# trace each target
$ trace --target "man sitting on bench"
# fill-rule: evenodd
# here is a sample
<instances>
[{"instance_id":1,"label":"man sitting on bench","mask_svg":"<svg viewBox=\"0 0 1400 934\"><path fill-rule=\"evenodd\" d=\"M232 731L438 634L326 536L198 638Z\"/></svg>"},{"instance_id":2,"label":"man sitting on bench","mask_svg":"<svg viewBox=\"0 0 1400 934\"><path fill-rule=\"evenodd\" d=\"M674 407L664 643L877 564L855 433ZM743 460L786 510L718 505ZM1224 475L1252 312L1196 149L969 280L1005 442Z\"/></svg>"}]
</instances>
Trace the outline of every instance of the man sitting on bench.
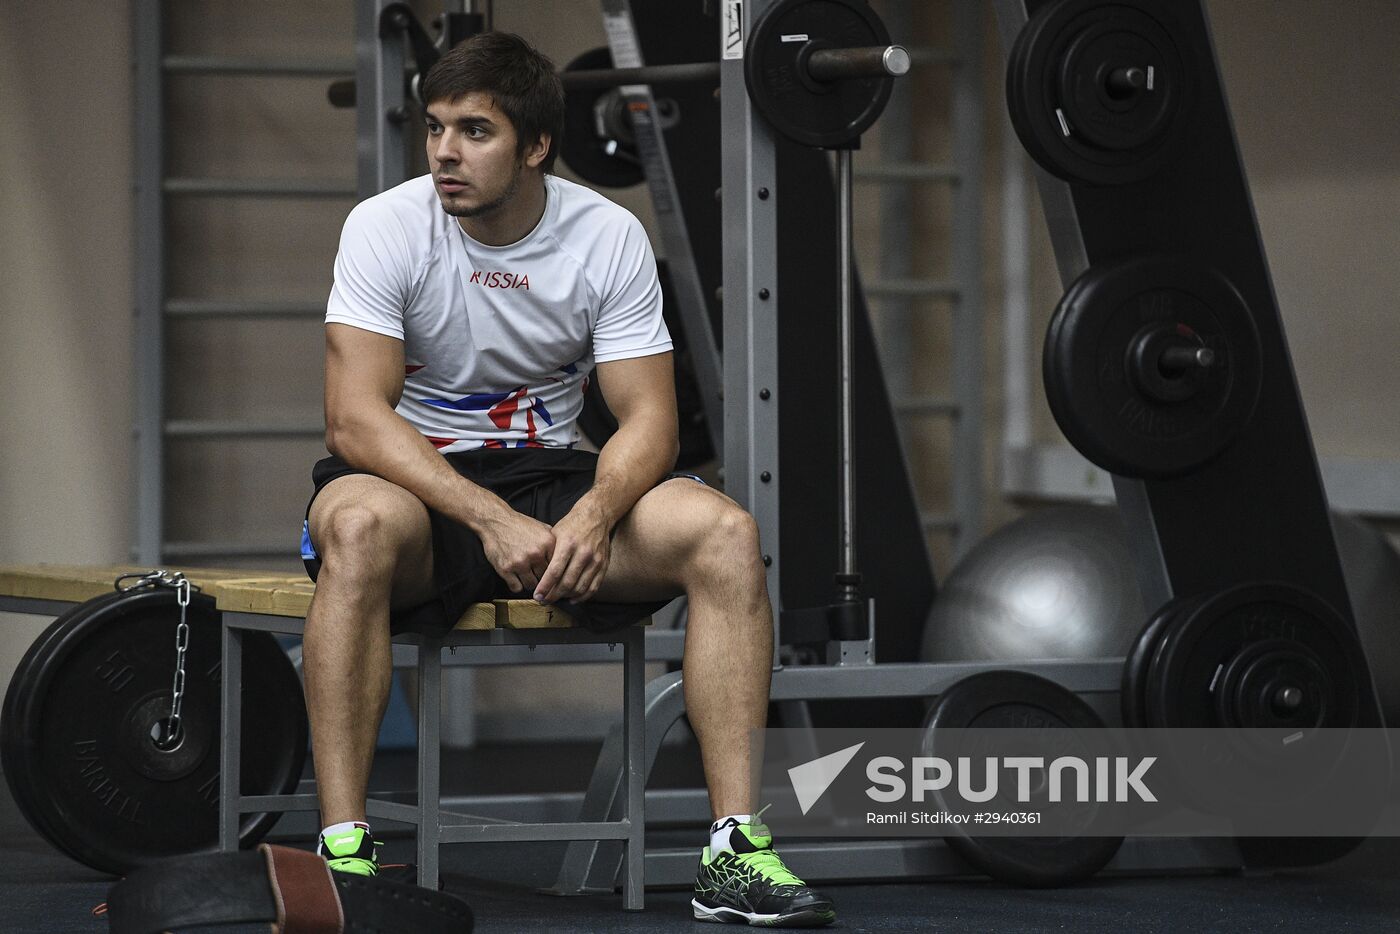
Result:
<instances>
[{"instance_id":1,"label":"man sitting on bench","mask_svg":"<svg viewBox=\"0 0 1400 934\"><path fill-rule=\"evenodd\" d=\"M687 713L699 741L714 821L700 859L693 909L698 920L817 926L835 920L833 903L793 875L774 852L766 828L750 815L749 736L765 722L772 657L772 618L755 522L735 502L693 478L668 475L679 450L671 349L653 255L644 230L630 213L594 192L549 174L563 125L563 91L551 63L516 36L489 32L447 53L423 80L429 172L357 205L344 225L326 317L326 458L315 465L302 552L317 587L304 630L305 683L323 823L319 849L336 871L374 874L377 862L364 808L371 760L391 681L391 627L446 632L471 603L514 596L559 605L582 626L603 630L632 625L683 592L690 600L683 673ZM577 449L576 420L594 369L619 428L597 456Z\"/></svg>"}]
</instances>

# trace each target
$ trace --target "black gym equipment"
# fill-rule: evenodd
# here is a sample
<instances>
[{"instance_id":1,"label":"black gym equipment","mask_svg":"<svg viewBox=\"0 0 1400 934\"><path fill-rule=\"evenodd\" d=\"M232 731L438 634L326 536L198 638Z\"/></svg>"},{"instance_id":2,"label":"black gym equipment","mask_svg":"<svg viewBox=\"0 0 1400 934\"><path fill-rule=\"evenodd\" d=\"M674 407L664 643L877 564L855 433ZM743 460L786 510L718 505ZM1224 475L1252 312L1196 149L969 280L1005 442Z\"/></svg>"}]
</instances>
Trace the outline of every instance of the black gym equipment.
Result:
<instances>
[{"instance_id":1,"label":"black gym equipment","mask_svg":"<svg viewBox=\"0 0 1400 934\"><path fill-rule=\"evenodd\" d=\"M1106 724L1080 696L1047 679L1024 672L993 671L967 677L944 692L930 710L924 724L921 754L955 761L961 750L960 742L976 741L975 734L960 731L990 729L1047 730L1047 747L1055 756L1075 754L1073 730L1101 731ZM946 842L974 868L998 880L1027 887L1057 887L1085 880L1106 866L1123 844L1123 836L1094 834L1094 819L1104 813L1095 809L1084 816L1083 833L1072 836L1037 836L1017 837L968 834L965 825L950 824ZM969 804L957 796L935 792L938 807L948 813L968 813ZM1033 794L1030 802L1009 803L1007 808L1035 810L1046 802L1043 789ZM974 806L974 810L997 809L990 804Z\"/></svg>"},{"instance_id":2,"label":"black gym equipment","mask_svg":"<svg viewBox=\"0 0 1400 934\"><path fill-rule=\"evenodd\" d=\"M1086 270L1065 292L1048 328L1043 357L1044 384L1051 410L1067 438L1093 463L1121 476L1169 478L1200 468L1235 441L1254 413L1262 382L1259 340L1248 308L1230 283L1214 271L1180 257L1147 256Z\"/></svg>"},{"instance_id":3,"label":"black gym equipment","mask_svg":"<svg viewBox=\"0 0 1400 934\"><path fill-rule=\"evenodd\" d=\"M1216 349L1195 342L1198 320L1185 320L1193 334L1109 334L1087 327L1053 336L1056 373L1047 373L1047 390L1077 399L1077 386L1061 364L1067 360L1103 362L1120 348L1130 355L1113 359L1133 388L1117 388L1119 405L1183 406L1173 397L1191 391L1219 413L1189 420L1158 439L1133 438L1121 421L1067 416L1066 432L1088 457L1113 459L1124 437L1136 442L1113 480L1147 602L1159 606L1180 595L1184 604L1156 620L1157 642L1132 653L1137 665L1150 654L1161 674L1152 686L1132 677L1124 710L1152 718L1180 699L1180 679L1204 688L1193 648L1221 640L1207 621L1244 588L1281 580L1307 597L1310 634L1301 647L1273 645L1249 650L1231 676L1245 693L1220 694L1206 712L1196 697L1196 714L1244 720L1317 716L1306 691L1251 695L1276 677L1316 687L1320 699L1355 707L1347 725L1366 729L1383 725L1370 675L1355 649L1353 613L1329 520L1327 505L1219 74L1203 0L996 0L1008 55L1008 102L1020 140L1046 171L1038 179L1062 280L1111 281L1129 258L1173 256L1192 270L1149 282L1154 291L1177 289L1197 299L1174 302L1189 309L1230 341L1230 364L1237 376L1248 329L1257 334L1259 387L1252 417L1235 398L1236 385L1210 387L1211 370L1221 361ZM1240 844L1250 867L1320 862L1344 851L1348 843L1302 839ZM1203 270L1214 293L1200 294Z\"/></svg>"},{"instance_id":4,"label":"black gym equipment","mask_svg":"<svg viewBox=\"0 0 1400 934\"><path fill-rule=\"evenodd\" d=\"M583 180L602 187L621 188L634 186L645 180L624 98L617 89L570 88L566 90L564 133L559 145L559 157ZM608 47L599 47L580 54L568 63L564 71L612 69L612 58Z\"/></svg>"},{"instance_id":5,"label":"black gym equipment","mask_svg":"<svg viewBox=\"0 0 1400 934\"><path fill-rule=\"evenodd\" d=\"M882 23L864 0L779 0L755 28L744 50L746 82L755 104L781 133L805 145L835 148L852 142L879 117L891 93L891 78L908 73L910 56L903 47L891 45ZM559 75L566 92L576 92L578 101L605 101L604 111L592 115L601 119L603 133L596 133L597 123L570 120L572 128L601 138L605 147L613 130L625 131L625 114L606 114L607 104L622 100L616 91L623 86L645 84L719 83L719 62L702 60L614 69L605 50L595 50L578 58ZM380 38L404 37L412 53L415 69L409 85L413 98L421 103L420 81L443 52L483 29L480 15L450 14L436 25L444 35L435 42L405 2L387 5L379 14ZM334 107L355 107L355 81L347 79L332 83L327 96ZM577 144L575 155L589 168L597 162L588 144ZM594 107L575 104L575 113L592 112ZM602 174L611 176L618 168L609 165Z\"/></svg>"},{"instance_id":6,"label":"black gym equipment","mask_svg":"<svg viewBox=\"0 0 1400 934\"><path fill-rule=\"evenodd\" d=\"M805 196L778 198L779 344L782 348L779 382L770 392L781 412L779 445L782 569L781 607L813 607L829 602L839 557L838 515L831 509L812 509L812 503L837 503L839 478L828 457L812 454L837 450L839 386L830 375L839 369L837 328L812 326L815 320L836 322L839 294L836 191L826 154L781 137L776 138L776 174L785 189ZM918 658L922 626L936 589L916 500L902 456L897 426L862 295L857 288L854 297L854 403L861 416L855 426L854 468L861 480L855 491L855 508L863 520L855 532L855 544L865 563L863 583L880 598L881 618L877 656L879 661L912 661ZM671 167L717 338L722 336L720 163L715 159L672 158ZM635 4L632 16L645 61L692 61L714 53L714 19L695 4ZM719 113L709 84L674 85L666 90L677 102L682 119L664 132L670 153L711 152L720 133ZM924 713L920 703L900 701L810 702L814 719L824 725L869 723L871 705L883 708L879 721L916 726ZM826 629L815 639L833 638ZM814 238L814 230L832 233Z\"/></svg>"},{"instance_id":7,"label":"black gym equipment","mask_svg":"<svg viewBox=\"0 0 1400 934\"><path fill-rule=\"evenodd\" d=\"M751 100L773 127L798 144L822 148L839 148L855 142L883 111L893 90L893 77L907 73L910 63L907 51L892 44L883 23L864 0L782 0L768 8L753 29L746 48L745 77Z\"/></svg>"},{"instance_id":8,"label":"black gym equipment","mask_svg":"<svg viewBox=\"0 0 1400 934\"><path fill-rule=\"evenodd\" d=\"M1169 603L1145 628L1128 655L1121 696L1125 724L1136 728L1221 728L1220 741L1234 766L1258 778L1251 800L1235 803L1246 807L1305 806L1307 799L1322 792L1329 776L1340 762L1348 729L1356 725L1360 703L1357 685L1366 683L1366 667L1356 635L1339 614L1314 595L1280 582L1237 585ZM1209 783L1194 797L1209 802L1219 789ZM1189 793L1193 782L1181 782Z\"/></svg>"},{"instance_id":9,"label":"black gym equipment","mask_svg":"<svg viewBox=\"0 0 1400 934\"><path fill-rule=\"evenodd\" d=\"M146 587L97 597L60 616L35 641L16 668L0 712L0 764L21 812L45 838L77 861L115 875L157 859L216 848L219 789L219 677L221 665L219 617L210 598L194 593L188 608L190 630L179 732L172 743L163 733L170 717L180 611L174 589ZM243 788L246 794L285 794L293 792L302 774L308 735L301 686L289 659L270 635L245 640ZM238 835L245 848L260 840L278 819L277 813L244 814Z\"/></svg>"},{"instance_id":10,"label":"black gym equipment","mask_svg":"<svg viewBox=\"0 0 1400 934\"><path fill-rule=\"evenodd\" d=\"M1170 4L1145 0L1072 0L1042 6L1020 33L1011 49L1006 84L1007 104L1012 123L1030 154L1048 171L1064 179L1099 184L1122 184L1148 178L1173 157L1187 135L1192 104L1194 75L1200 63L1174 41Z\"/></svg>"}]
</instances>

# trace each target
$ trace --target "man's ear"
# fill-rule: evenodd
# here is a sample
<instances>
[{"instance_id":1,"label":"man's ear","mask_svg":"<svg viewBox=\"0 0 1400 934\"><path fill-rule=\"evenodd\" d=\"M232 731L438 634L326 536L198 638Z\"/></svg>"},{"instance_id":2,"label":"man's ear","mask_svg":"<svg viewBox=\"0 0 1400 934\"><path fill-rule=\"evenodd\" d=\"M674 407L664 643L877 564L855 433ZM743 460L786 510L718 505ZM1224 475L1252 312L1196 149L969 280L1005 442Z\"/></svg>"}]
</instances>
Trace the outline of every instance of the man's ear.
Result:
<instances>
[{"instance_id":1,"label":"man's ear","mask_svg":"<svg viewBox=\"0 0 1400 934\"><path fill-rule=\"evenodd\" d=\"M525 155L525 164L531 168L537 168L542 164L549 152L552 141L552 135L548 133L541 133L537 140L526 148Z\"/></svg>"}]
</instances>

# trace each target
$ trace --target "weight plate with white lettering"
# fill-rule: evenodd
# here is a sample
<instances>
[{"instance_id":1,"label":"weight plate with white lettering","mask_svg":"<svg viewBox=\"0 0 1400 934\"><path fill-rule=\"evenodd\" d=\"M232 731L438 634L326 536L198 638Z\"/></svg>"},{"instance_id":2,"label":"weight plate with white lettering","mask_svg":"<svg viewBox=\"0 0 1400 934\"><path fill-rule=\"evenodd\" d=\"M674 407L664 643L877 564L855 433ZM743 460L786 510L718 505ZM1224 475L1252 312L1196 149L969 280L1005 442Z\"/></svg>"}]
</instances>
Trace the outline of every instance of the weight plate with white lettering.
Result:
<instances>
[{"instance_id":1,"label":"weight plate with white lettering","mask_svg":"<svg viewBox=\"0 0 1400 934\"><path fill-rule=\"evenodd\" d=\"M1006 86L1008 110L1013 126L1026 149L1046 170L1070 182L1098 185L1128 184L1149 178L1177 156L1186 141L1195 94L1195 72L1199 67L1187 47L1177 42L1169 8L1155 0L1063 0L1042 6L1019 33L1009 56Z\"/></svg>"},{"instance_id":2,"label":"weight plate with white lettering","mask_svg":"<svg viewBox=\"0 0 1400 934\"><path fill-rule=\"evenodd\" d=\"M807 65L813 53L824 50L890 46L890 36L880 18L865 0L779 0L765 10L753 28L744 54L745 81L752 102L776 130L801 145L833 149L848 147L878 119L892 95L894 77L887 75L826 81L813 79Z\"/></svg>"},{"instance_id":3,"label":"weight plate with white lettering","mask_svg":"<svg viewBox=\"0 0 1400 934\"><path fill-rule=\"evenodd\" d=\"M1065 291L1048 328L1043 355L1044 384L1052 413L1068 440L1088 459L1111 473L1134 478L1169 479L1197 470L1229 448L1251 422L1261 394L1264 364L1259 335L1247 304L1234 285L1219 272L1183 257L1147 255L1089 268Z\"/></svg>"},{"instance_id":4,"label":"weight plate with white lettering","mask_svg":"<svg viewBox=\"0 0 1400 934\"><path fill-rule=\"evenodd\" d=\"M190 631L179 742L166 750L155 741L171 709L179 610L173 589L146 588L97 598L56 619L35 642L17 667L0 714L0 763L22 813L47 840L82 863L115 875L160 858L210 849L217 845L217 808L219 795L221 635L213 600L195 593L188 609ZM304 699L291 661L269 634L251 633L244 635L243 680L242 790L244 795L291 794L301 777L307 741ZM240 845L251 846L267 833L279 814L242 814L239 831Z\"/></svg>"},{"instance_id":5,"label":"weight plate with white lettering","mask_svg":"<svg viewBox=\"0 0 1400 934\"><path fill-rule=\"evenodd\" d=\"M1295 806L1322 792L1343 760L1350 729L1361 719L1362 689L1370 683L1359 641L1345 618L1316 595L1290 584L1250 581L1200 596L1193 605L1176 614L1159 636L1143 689L1146 725L1161 728L1219 728L1216 757L1221 768L1250 777L1247 793L1236 794L1229 810ZM1218 774L1198 781L1195 798L1210 810L1223 796Z\"/></svg>"},{"instance_id":6,"label":"weight plate with white lettering","mask_svg":"<svg viewBox=\"0 0 1400 934\"><path fill-rule=\"evenodd\" d=\"M1053 755L1064 755L1072 751L1074 730L1102 731L1106 724L1082 698L1051 680L1023 672L993 671L967 677L941 694L925 719L922 755L947 758L957 755L949 744L963 744L981 729L1053 730ZM975 868L1000 881L1028 887L1052 887L1072 884L1093 876L1113 858L1123 842L1123 836L973 836L954 823L946 839L949 846ZM934 793L943 811L966 811L966 804ZM1033 811L1045 790L1043 781L1028 805ZM1027 802L1006 802L1006 809L1027 809ZM1092 830L1093 814L1086 810L1086 829ZM987 804L988 811L1002 808L996 800Z\"/></svg>"}]
</instances>

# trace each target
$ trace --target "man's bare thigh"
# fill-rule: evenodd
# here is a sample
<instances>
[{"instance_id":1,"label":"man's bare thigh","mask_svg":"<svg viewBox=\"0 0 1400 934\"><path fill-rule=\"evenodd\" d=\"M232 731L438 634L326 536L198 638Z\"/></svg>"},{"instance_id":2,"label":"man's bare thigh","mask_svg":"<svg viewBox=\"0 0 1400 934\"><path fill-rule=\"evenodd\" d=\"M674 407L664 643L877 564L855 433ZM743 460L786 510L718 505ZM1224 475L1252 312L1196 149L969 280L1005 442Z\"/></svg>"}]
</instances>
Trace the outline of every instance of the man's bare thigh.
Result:
<instances>
[{"instance_id":1,"label":"man's bare thigh","mask_svg":"<svg viewBox=\"0 0 1400 934\"><path fill-rule=\"evenodd\" d=\"M594 599L609 602L642 602L677 597L685 590L680 571L690 559L697 545L711 529L716 514L727 509L738 509L737 504L723 493L690 479L678 478L666 481L645 494L616 528L613 538L608 571Z\"/></svg>"},{"instance_id":2,"label":"man's bare thigh","mask_svg":"<svg viewBox=\"0 0 1400 934\"><path fill-rule=\"evenodd\" d=\"M433 577L432 532L427 509L417 497L395 484L367 474L350 474L333 479L314 498L309 515L309 534L323 564L344 557L351 565L349 569L353 575L358 548L372 544L375 556L391 556L393 561L391 603L395 608L418 605L434 596ZM342 533L369 530L373 541L351 541L344 544L345 555L329 555L327 549L336 549L335 533L338 528Z\"/></svg>"}]
</instances>

